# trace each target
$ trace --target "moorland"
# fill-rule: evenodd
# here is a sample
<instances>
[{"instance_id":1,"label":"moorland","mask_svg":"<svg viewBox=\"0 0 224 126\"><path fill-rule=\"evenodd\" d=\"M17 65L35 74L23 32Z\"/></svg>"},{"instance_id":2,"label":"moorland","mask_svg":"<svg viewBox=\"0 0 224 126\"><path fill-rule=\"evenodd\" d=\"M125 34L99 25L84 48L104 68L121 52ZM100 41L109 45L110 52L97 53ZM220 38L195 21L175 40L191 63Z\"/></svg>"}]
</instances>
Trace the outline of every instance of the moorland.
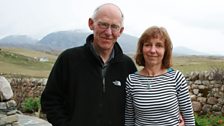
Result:
<instances>
[{"instance_id":1,"label":"moorland","mask_svg":"<svg viewBox=\"0 0 224 126\"><path fill-rule=\"evenodd\" d=\"M0 73L1 75L10 76L24 76L46 78L49 76L49 73L52 68L54 63L60 52L56 53L56 52L52 53L40 51L36 51L27 49L15 48L1 48L0 51ZM208 56L202 55L204 56L194 55L189 55L187 56L173 56L173 68L176 69L180 70L182 73L187 74L193 72L211 71L211 70L215 68L224 69L224 56ZM131 58L134 55L130 55ZM137 68L141 69L140 67Z\"/></svg>"}]
</instances>

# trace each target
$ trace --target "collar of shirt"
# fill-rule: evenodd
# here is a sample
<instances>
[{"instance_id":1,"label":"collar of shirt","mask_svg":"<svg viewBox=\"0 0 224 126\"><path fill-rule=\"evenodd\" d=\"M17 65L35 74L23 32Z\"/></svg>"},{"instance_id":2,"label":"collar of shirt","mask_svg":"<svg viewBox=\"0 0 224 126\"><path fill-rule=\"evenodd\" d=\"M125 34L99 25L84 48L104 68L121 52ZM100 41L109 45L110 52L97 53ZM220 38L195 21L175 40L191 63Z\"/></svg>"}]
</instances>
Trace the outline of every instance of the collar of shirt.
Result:
<instances>
[{"instance_id":1,"label":"collar of shirt","mask_svg":"<svg viewBox=\"0 0 224 126\"><path fill-rule=\"evenodd\" d=\"M108 60L104 63L102 59L97 52L93 45L93 44L92 42L90 48L91 46L91 50L96 57L98 57L99 61L100 59L101 64L103 67L108 65L109 62L113 59L115 54L113 53L115 53L114 50L114 48L112 51Z\"/></svg>"}]
</instances>

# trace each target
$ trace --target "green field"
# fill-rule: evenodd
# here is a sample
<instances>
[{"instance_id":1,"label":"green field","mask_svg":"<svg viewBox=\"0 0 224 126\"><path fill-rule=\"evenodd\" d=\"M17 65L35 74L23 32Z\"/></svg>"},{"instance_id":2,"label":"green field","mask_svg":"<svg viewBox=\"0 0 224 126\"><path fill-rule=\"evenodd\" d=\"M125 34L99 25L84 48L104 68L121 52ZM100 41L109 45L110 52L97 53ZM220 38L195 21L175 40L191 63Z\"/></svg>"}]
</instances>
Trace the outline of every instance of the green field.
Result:
<instances>
[{"instance_id":1,"label":"green field","mask_svg":"<svg viewBox=\"0 0 224 126\"><path fill-rule=\"evenodd\" d=\"M51 69L57 57L57 55L44 52L23 49L11 48L1 48L0 53L0 74L7 75L20 75L36 77L48 77ZM195 71L201 72L202 71L209 71L214 68L219 68L224 69L224 57L212 56L180 56L178 57L174 57L173 64L173 68L179 70L185 74ZM49 60L48 61L42 62L37 59L41 57L45 57Z\"/></svg>"},{"instance_id":2,"label":"green field","mask_svg":"<svg viewBox=\"0 0 224 126\"><path fill-rule=\"evenodd\" d=\"M54 62L57 57L56 55L43 52L27 50L23 49L1 48L0 53L0 73L6 75L20 75L36 77L48 77L50 71L52 67ZM43 57L44 57L48 59L48 61L43 62L39 61L39 58Z\"/></svg>"},{"instance_id":3,"label":"green field","mask_svg":"<svg viewBox=\"0 0 224 126\"><path fill-rule=\"evenodd\" d=\"M186 73L195 72L210 71L215 68L224 69L224 57L216 56L183 56L179 57L174 57L173 64L173 66L174 68L179 70L186 74Z\"/></svg>"},{"instance_id":4,"label":"green field","mask_svg":"<svg viewBox=\"0 0 224 126\"><path fill-rule=\"evenodd\" d=\"M224 69L224 57L218 56L174 56L173 59L173 68L179 70L184 74L188 74L192 72L199 72L210 71L215 68L222 69ZM138 69L141 69L141 67L138 67Z\"/></svg>"}]
</instances>

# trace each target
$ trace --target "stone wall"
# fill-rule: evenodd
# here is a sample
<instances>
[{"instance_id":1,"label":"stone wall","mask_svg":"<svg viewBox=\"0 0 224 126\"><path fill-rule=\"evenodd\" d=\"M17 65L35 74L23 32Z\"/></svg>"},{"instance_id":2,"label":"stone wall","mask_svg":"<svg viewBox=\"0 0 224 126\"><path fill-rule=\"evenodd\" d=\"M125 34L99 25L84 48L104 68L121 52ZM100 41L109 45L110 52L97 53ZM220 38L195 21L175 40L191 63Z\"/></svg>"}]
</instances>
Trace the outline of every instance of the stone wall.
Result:
<instances>
[{"instance_id":1,"label":"stone wall","mask_svg":"<svg viewBox=\"0 0 224 126\"><path fill-rule=\"evenodd\" d=\"M218 73L220 72L215 71L212 72L200 72L202 73L193 72L190 74L185 75L189 85L189 89L192 102L193 108L196 113L203 114L207 114L224 115L224 72ZM10 78L12 79L8 79L12 87L14 93L14 97L16 100L19 106L23 100L27 97L40 97L41 94L45 86L47 79L21 78Z\"/></svg>"},{"instance_id":2,"label":"stone wall","mask_svg":"<svg viewBox=\"0 0 224 126\"><path fill-rule=\"evenodd\" d=\"M207 114L220 115L224 115L224 72L222 71L215 71L213 72L203 72L199 73L195 72L190 73L192 74L186 75L187 81L188 79L190 94L194 111L195 112L199 114Z\"/></svg>"},{"instance_id":3,"label":"stone wall","mask_svg":"<svg viewBox=\"0 0 224 126\"><path fill-rule=\"evenodd\" d=\"M20 126L19 122L18 121L18 117L16 113L17 113L17 108L15 100L11 99L13 98L13 92L9 83L5 78L5 77L0 76L0 126Z\"/></svg>"},{"instance_id":4,"label":"stone wall","mask_svg":"<svg viewBox=\"0 0 224 126\"><path fill-rule=\"evenodd\" d=\"M22 102L26 99L24 98L30 97L34 98L36 97L40 97L43 90L44 90L47 79L41 78L26 78L22 77L20 78L10 78L8 79L12 87L14 94L14 99L16 100L17 104L17 108L20 109L21 109Z\"/></svg>"}]
</instances>

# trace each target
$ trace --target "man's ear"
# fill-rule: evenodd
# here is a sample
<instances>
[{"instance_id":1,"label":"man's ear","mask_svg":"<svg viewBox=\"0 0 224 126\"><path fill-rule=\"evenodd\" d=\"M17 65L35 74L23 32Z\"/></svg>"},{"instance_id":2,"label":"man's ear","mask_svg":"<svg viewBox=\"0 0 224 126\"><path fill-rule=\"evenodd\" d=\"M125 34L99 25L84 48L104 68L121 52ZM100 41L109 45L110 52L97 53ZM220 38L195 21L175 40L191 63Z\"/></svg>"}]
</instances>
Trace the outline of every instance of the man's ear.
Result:
<instances>
[{"instance_id":1,"label":"man's ear","mask_svg":"<svg viewBox=\"0 0 224 126\"><path fill-rule=\"evenodd\" d=\"M88 23L90 30L94 30L94 22L92 18L89 18Z\"/></svg>"},{"instance_id":2,"label":"man's ear","mask_svg":"<svg viewBox=\"0 0 224 126\"><path fill-rule=\"evenodd\" d=\"M123 26L120 30L120 34L122 34L124 30L124 28Z\"/></svg>"},{"instance_id":3,"label":"man's ear","mask_svg":"<svg viewBox=\"0 0 224 126\"><path fill-rule=\"evenodd\" d=\"M119 32L118 37L120 37L124 30L124 27L122 27Z\"/></svg>"}]
</instances>

